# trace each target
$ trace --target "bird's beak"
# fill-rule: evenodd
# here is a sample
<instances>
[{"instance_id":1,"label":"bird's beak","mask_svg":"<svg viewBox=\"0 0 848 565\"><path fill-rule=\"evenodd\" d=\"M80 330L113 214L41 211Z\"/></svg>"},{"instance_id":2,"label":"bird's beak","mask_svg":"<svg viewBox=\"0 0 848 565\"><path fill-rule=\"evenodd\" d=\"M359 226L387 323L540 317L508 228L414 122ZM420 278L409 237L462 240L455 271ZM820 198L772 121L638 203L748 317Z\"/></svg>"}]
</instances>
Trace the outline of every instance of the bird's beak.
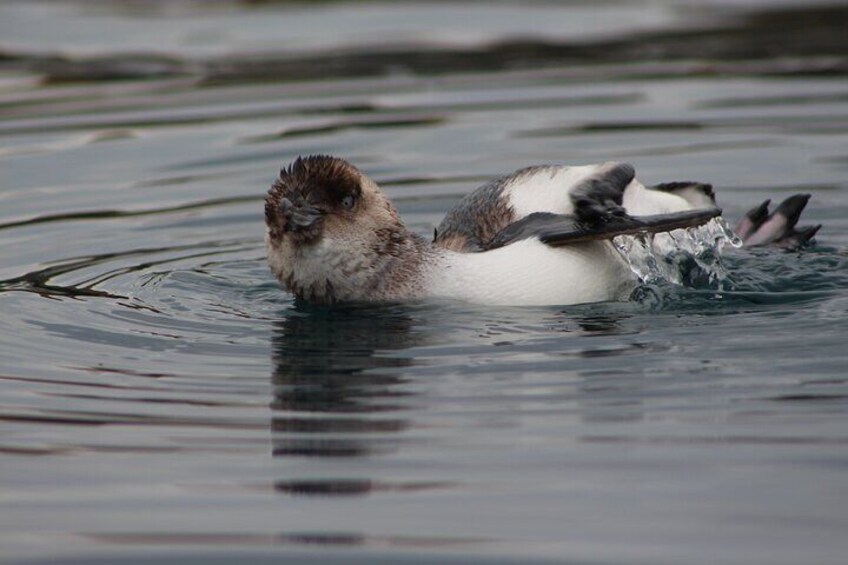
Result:
<instances>
[{"instance_id":1,"label":"bird's beak","mask_svg":"<svg viewBox=\"0 0 848 565\"><path fill-rule=\"evenodd\" d=\"M297 205L287 198L282 198L278 205L279 212L284 221L284 230L296 232L305 231L312 227L315 222L324 215L324 211L305 203L300 203Z\"/></svg>"}]
</instances>

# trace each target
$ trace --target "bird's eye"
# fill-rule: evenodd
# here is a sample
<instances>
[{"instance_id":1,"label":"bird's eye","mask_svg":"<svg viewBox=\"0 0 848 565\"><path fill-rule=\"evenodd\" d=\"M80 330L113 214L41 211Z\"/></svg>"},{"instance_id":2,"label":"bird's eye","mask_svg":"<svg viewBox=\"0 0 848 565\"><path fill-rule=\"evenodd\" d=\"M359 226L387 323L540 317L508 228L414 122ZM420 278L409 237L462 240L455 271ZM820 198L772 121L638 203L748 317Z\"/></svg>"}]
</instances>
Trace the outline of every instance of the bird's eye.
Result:
<instances>
[{"instance_id":1,"label":"bird's eye","mask_svg":"<svg viewBox=\"0 0 848 565\"><path fill-rule=\"evenodd\" d=\"M344 197L341 202L343 207L348 210L352 209L355 203L355 198L354 196L349 194Z\"/></svg>"}]
</instances>

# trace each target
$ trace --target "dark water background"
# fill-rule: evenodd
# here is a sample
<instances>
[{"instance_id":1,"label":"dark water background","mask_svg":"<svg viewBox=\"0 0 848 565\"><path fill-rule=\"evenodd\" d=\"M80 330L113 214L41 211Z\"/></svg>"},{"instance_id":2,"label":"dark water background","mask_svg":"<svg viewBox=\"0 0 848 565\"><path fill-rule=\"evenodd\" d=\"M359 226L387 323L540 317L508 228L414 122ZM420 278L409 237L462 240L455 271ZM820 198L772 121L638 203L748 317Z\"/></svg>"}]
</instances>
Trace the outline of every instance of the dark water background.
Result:
<instances>
[{"instance_id":1,"label":"dark water background","mask_svg":"<svg viewBox=\"0 0 848 565\"><path fill-rule=\"evenodd\" d=\"M78 563L228 562L491 563L513 562L842 564L848 551L848 270L848 4L841 2L386 2L381 3L14 1L0 3L0 554L3 561ZM807 220L824 224L816 246L801 253L730 251L728 291L651 286L633 303L518 309L439 304L313 309L295 305L270 276L263 257L261 199L279 167L298 155L318 152L345 156L383 184L412 229L427 235L456 199L489 178L532 163L633 162L645 182L694 179L713 182L730 220L765 198L812 191Z\"/></svg>"}]
</instances>

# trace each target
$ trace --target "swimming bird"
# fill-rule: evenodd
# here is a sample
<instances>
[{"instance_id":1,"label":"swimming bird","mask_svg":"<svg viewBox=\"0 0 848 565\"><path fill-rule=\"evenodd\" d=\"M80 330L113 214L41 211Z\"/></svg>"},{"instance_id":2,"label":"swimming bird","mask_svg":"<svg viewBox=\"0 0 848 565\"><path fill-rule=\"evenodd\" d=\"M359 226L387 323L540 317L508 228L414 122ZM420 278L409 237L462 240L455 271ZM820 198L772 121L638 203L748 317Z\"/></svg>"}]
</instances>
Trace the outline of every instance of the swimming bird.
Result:
<instances>
[{"instance_id":1,"label":"swimming bird","mask_svg":"<svg viewBox=\"0 0 848 565\"><path fill-rule=\"evenodd\" d=\"M266 245L269 268L285 289L305 301L316 304L401 301L442 297L486 304L523 305L565 305L623 299L630 293L637 279L611 241L616 235L665 232L702 225L720 214L711 185L694 182L675 182L646 187L636 179L633 165L613 162L583 166L542 165L525 168L490 182L470 193L449 211L429 241L406 228L394 206L373 180L342 158L322 155L299 158L280 171L265 199ZM783 208L769 216L766 203L746 216L745 235L760 244L794 231L794 221Z\"/></svg>"}]
</instances>

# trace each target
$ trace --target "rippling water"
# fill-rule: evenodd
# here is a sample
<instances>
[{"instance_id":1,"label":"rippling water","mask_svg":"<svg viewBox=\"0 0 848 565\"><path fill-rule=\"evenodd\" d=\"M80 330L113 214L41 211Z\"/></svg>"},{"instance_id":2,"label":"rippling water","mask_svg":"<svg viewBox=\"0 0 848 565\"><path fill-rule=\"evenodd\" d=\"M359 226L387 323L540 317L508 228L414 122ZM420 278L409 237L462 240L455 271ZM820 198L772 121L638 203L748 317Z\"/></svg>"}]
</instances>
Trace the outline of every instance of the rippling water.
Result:
<instances>
[{"instance_id":1,"label":"rippling water","mask_svg":"<svg viewBox=\"0 0 848 565\"><path fill-rule=\"evenodd\" d=\"M616 563L843 563L848 544L848 389L846 385L848 288L848 7L843 3L645 1L484 3L111 2L6 2L0 5L0 482L0 545L4 561L53 563L242 562L480 563L523 562ZM811 191L806 221L824 224L815 245L801 252L725 250L723 284L684 288L656 282L640 287L630 302L560 308L485 308L453 303L319 309L303 306L281 291L264 264L262 198L278 168L298 155L318 152L345 156L383 184L412 229L428 235L454 201L487 179L533 163L633 162L645 182L693 179L712 182L731 221L764 199Z\"/></svg>"}]
</instances>

